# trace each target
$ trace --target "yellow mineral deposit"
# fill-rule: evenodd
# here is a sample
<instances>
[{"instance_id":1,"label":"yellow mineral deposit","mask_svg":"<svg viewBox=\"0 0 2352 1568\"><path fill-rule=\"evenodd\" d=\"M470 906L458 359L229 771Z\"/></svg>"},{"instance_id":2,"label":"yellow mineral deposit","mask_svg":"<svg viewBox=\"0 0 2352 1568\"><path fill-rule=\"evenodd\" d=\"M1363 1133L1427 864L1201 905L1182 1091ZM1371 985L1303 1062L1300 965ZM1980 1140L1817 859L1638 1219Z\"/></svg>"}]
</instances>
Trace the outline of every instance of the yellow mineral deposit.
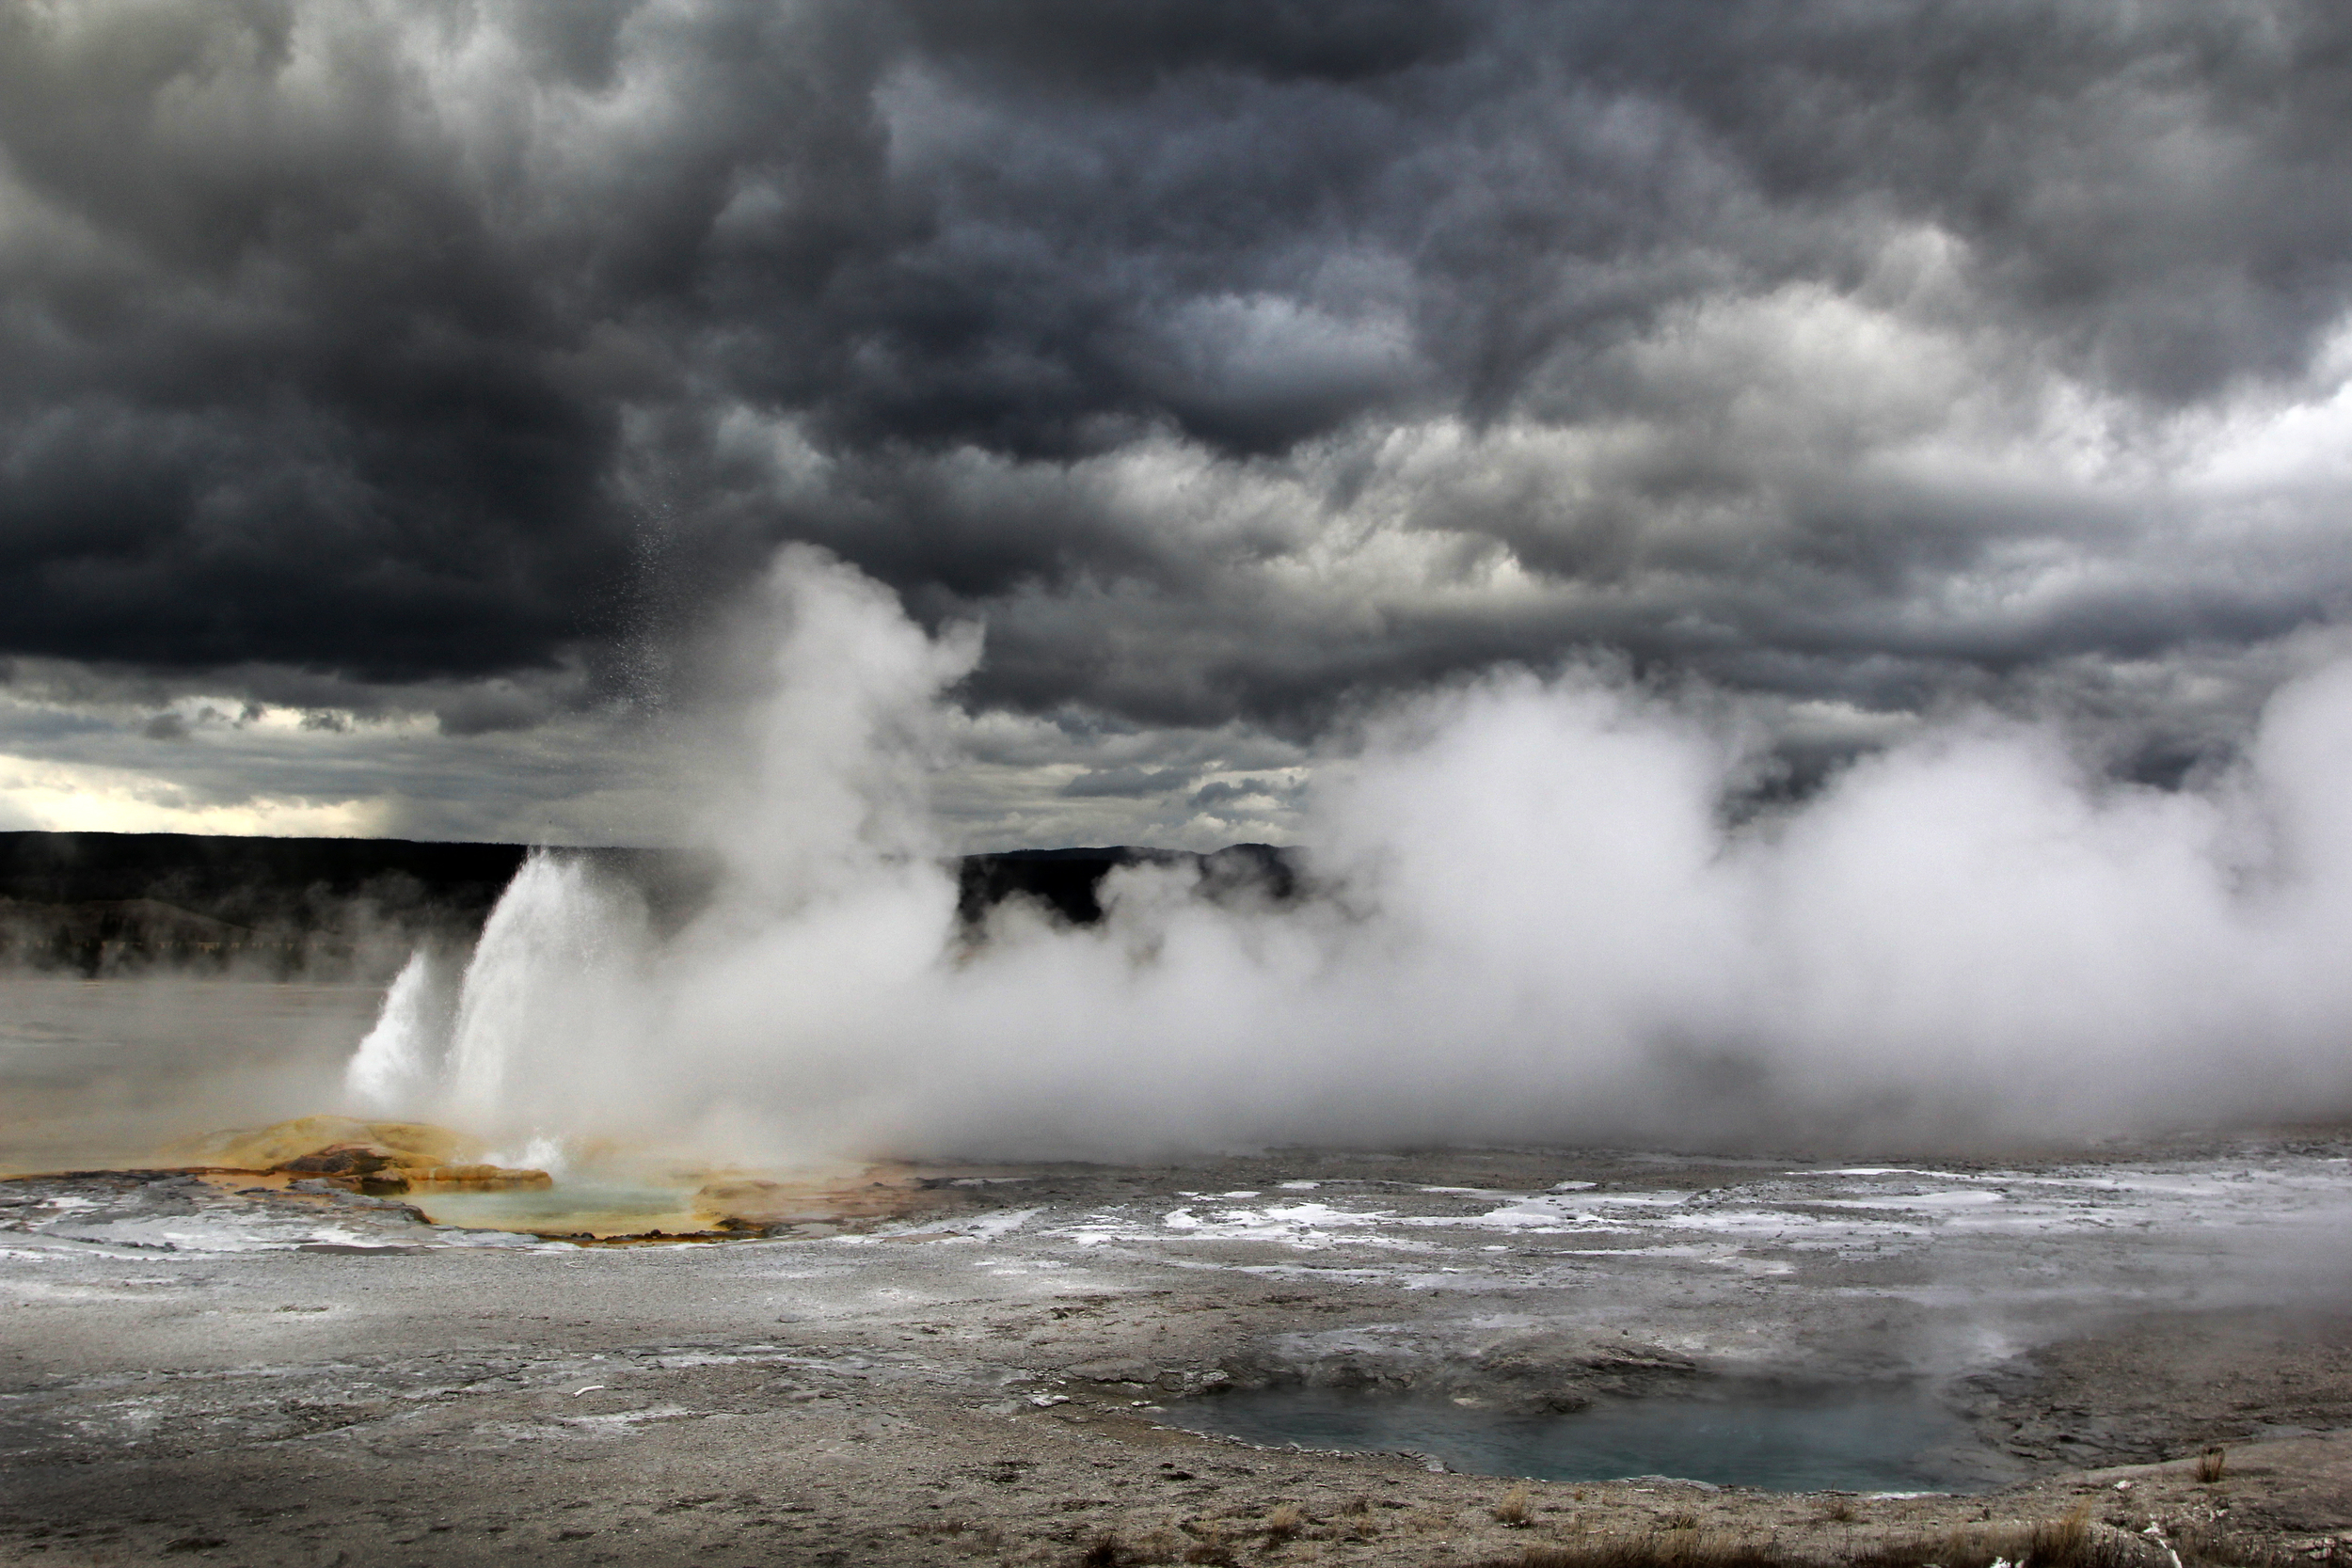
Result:
<instances>
[{"instance_id":1,"label":"yellow mineral deposit","mask_svg":"<svg viewBox=\"0 0 2352 1568\"><path fill-rule=\"evenodd\" d=\"M318 1115L255 1129L224 1131L187 1140L166 1150L166 1157L181 1163L301 1180L312 1179L380 1195L436 1190L490 1191L551 1187L548 1172L484 1163L480 1145L453 1131L422 1123L371 1121Z\"/></svg>"},{"instance_id":2,"label":"yellow mineral deposit","mask_svg":"<svg viewBox=\"0 0 2352 1568\"><path fill-rule=\"evenodd\" d=\"M223 1188L286 1187L317 1180L370 1196L408 1197L435 1223L513 1230L583 1243L737 1239L762 1235L819 1236L855 1231L960 1206L962 1195L946 1190L947 1180L898 1163L759 1171L680 1168L626 1149L602 1146L576 1152L561 1185L547 1171L488 1164L484 1144L458 1132L431 1124L314 1115L263 1127L221 1131L184 1140L160 1152L156 1163L190 1171Z\"/></svg>"},{"instance_id":3,"label":"yellow mineral deposit","mask_svg":"<svg viewBox=\"0 0 2352 1568\"><path fill-rule=\"evenodd\" d=\"M782 1173L773 1177L732 1173L706 1181L694 1195L694 1207L718 1229L736 1233L780 1231L807 1235L863 1228L883 1221L908 1216L930 1196L916 1169L909 1164L884 1164Z\"/></svg>"}]
</instances>

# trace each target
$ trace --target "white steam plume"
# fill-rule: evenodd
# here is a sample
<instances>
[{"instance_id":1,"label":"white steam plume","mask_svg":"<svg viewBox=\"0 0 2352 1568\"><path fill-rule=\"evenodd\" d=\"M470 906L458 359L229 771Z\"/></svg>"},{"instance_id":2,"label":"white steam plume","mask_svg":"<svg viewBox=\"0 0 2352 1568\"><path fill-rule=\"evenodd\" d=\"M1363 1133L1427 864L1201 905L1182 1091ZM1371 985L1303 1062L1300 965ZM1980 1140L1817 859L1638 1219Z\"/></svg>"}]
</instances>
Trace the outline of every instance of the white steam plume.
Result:
<instances>
[{"instance_id":1,"label":"white steam plume","mask_svg":"<svg viewBox=\"0 0 2352 1568\"><path fill-rule=\"evenodd\" d=\"M1641 1142L1695 1147L2057 1137L2344 1111L2352 1098L2352 667L2328 670L2279 694L2238 772L2208 793L2160 793L2088 774L2052 731L1980 719L1953 724L1857 765L1801 808L1733 830L1720 811L1754 759L1732 734L1600 675L1502 673L1399 709L1311 809L1302 848L1324 895L1283 908L1209 902L1179 870L1129 867L1108 879L1103 927L1073 931L1009 908L976 951L957 942L954 882L938 860L924 796L942 690L972 666L977 638L926 639L881 589L829 559L796 549L775 570L773 682L748 722L752 768L711 827L731 872L712 908L676 938L656 941L632 901L573 863L534 860L493 917L466 978L443 1108L485 1132L656 1136L753 1154L1132 1154L1283 1143Z\"/></svg>"},{"instance_id":2,"label":"white steam plume","mask_svg":"<svg viewBox=\"0 0 2352 1568\"><path fill-rule=\"evenodd\" d=\"M344 1070L344 1090L352 1108L365 1114L387 1114L419 1101L430 1094L444 1073L453 1006L448 978L438 958L428 947L415 948L389 988L375 1024L358 1045Z\"/></svg>"}]
</instances>

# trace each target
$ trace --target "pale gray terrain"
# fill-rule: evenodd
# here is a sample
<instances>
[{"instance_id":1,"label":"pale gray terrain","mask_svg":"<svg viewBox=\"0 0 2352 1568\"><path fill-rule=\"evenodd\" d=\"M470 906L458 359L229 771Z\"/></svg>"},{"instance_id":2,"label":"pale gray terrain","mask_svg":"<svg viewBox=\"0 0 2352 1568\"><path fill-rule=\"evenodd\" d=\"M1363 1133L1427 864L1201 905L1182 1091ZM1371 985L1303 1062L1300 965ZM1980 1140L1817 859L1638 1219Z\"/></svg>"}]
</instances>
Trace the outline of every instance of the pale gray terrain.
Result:
<instances>
[{"instance_id":1,"label":"pale gray terrain","mask_svg":"<svg viewBox=\"0 0 2352 1568\"><path fill-rule=\"evenodd\" d=\"M381 994L374 988L156 981L126 986L16 976L0 994L1 1168L0 1308L0 1552L8 1560L99 1564L183 1556L246 1564L1155 1560L1514 1561L1530 1546L1674 1525L1841 1553L1882 1535L2048 1516L2090 1503L2119 1527L2223 1528L2307 1553L2350 1525L2352 1140L2333 1132L1864 1165L1793 1155L1726 1160L1621 1151L1279 1152L1178 1166L961 1166L908 1180L901 1212L723 1243L587 1245L429 1223L403 1200L122 1165L185 1133L322 1109ZM1507 1416L1756 1379L1916 1385L1959 1423L1941 1465L1963 1496L1833 1499L1645 1482L1534 1486L1523 1520L1498 1519L1508 1480L1432 1470L1429 1459L1257 1449L1169 1425L1236 1389L1361 1385ZM2210 1443L2230 1445L2229 1480L2196 1483L2187 1465Z\"/></svg>"},{"instance_id":2,"label":"pale gray terrain","mask_svg":"<svg viewBox=\"0 0 2352 1568\"><path fill-rule=\"evenodd\" d=\"M1181 1168L1043 1166L963 1177L945 1212L828 1238L590 1248L430 1227L398 1205L328 1193L251 1193L165 1175L23 1178L0 1185L0 1441L8 1478L0 1537L16 1560L101 1563L178 1553L239 1563L1066 1561L1115 1536L1114 1560L1515 1561L1530 1542L1667 1522L1804 1540L2058 1513L2081 1497L2135 1530L2220 1520L2305 1550L2352 1524L2340 1430L2352 1429L2352 1339L2342 1314L2349 1144L2312 1136L1909 1170L1597 1153L1282 1154ZM1523 1528L1494 1517L1505 1481L1433 1472L1425 1461L1255 1449L1172 1430L1156 1419L1176 1400L1282 1381L1377 1383L1512 1410L1751 1376L1922 1379L1968 1420L1988 1497L1820 1499L1651 1483L1535 1486ZM2211 1442L2233 1446L2232 1480L2200 1487L2186 1462ZM2172 1463L2121 1492L2079 1470Z\"/></svg>"}]
</instances>

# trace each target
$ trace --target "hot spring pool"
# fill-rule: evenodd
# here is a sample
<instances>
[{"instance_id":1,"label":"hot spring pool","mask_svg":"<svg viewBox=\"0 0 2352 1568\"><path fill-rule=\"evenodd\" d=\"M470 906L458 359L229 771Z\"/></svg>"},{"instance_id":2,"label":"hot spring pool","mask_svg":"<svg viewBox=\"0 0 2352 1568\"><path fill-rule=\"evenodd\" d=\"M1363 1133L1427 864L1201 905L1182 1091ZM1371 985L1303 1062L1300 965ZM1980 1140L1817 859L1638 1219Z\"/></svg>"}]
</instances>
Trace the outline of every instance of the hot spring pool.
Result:
<instances>
[{"instance_id":1,"label":"hot spring pool","mask_svg":"<svg viewBox=\"0 0 2352 1568\"><path fill-rule=\"evenodd\" d=\"M1308 1386L1242 1392L1171 1404L1161 1419L1191 1430L1229 1434L1260 1444L1357 1450L1402 1450L1430 1455L1456 1470L1573 1481L1615 1480L1654 1475L1781 1491L1972 1491L1993 1484L1993 1461L1962 1422L1915 1387L1864 1385L1823 1386L1754 1384L1724 1386L1704 1395L1604 1401L1571 1414L1527 1416L1435 1399Z\"/></svg>"}]
</instances>

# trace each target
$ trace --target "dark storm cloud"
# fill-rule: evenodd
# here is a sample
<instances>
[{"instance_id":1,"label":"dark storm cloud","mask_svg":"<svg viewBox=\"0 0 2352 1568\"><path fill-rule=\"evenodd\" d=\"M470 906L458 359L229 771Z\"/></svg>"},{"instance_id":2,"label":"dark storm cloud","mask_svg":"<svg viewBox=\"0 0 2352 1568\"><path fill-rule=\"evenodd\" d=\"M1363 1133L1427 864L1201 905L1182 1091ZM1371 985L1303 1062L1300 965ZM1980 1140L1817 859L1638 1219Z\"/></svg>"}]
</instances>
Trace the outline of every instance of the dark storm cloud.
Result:
<instances>
[{"instance_id":1,"label":"dark storm cloud","mask_svg":"<svg viewBox=\"0 0 2352 1568\"><path fill-rule=\"evenodd\" d=\"M300 7L243 5L20 6L0 16L0 615L9 651L131 671L270 669L331 684L490 679L582 659L603 686L787 537L819 541L896 586L924 618L987 617L993 651L973 695L1046 712L1075 701L1152 722L1319 724L1343 695L1589 648L1788 695L1910 707L2004 684L2044 692L2063 671L2261 645L2339 613L2352 589L2337 481L2255 494L2193 479L2236 407L2313 395L2352 291L2352 18L2329 4L1454 4L1005 3ZM555 711L537 688L489 687L437 702L451 735L524 728Z\"/></svg>"}]
</instances>

